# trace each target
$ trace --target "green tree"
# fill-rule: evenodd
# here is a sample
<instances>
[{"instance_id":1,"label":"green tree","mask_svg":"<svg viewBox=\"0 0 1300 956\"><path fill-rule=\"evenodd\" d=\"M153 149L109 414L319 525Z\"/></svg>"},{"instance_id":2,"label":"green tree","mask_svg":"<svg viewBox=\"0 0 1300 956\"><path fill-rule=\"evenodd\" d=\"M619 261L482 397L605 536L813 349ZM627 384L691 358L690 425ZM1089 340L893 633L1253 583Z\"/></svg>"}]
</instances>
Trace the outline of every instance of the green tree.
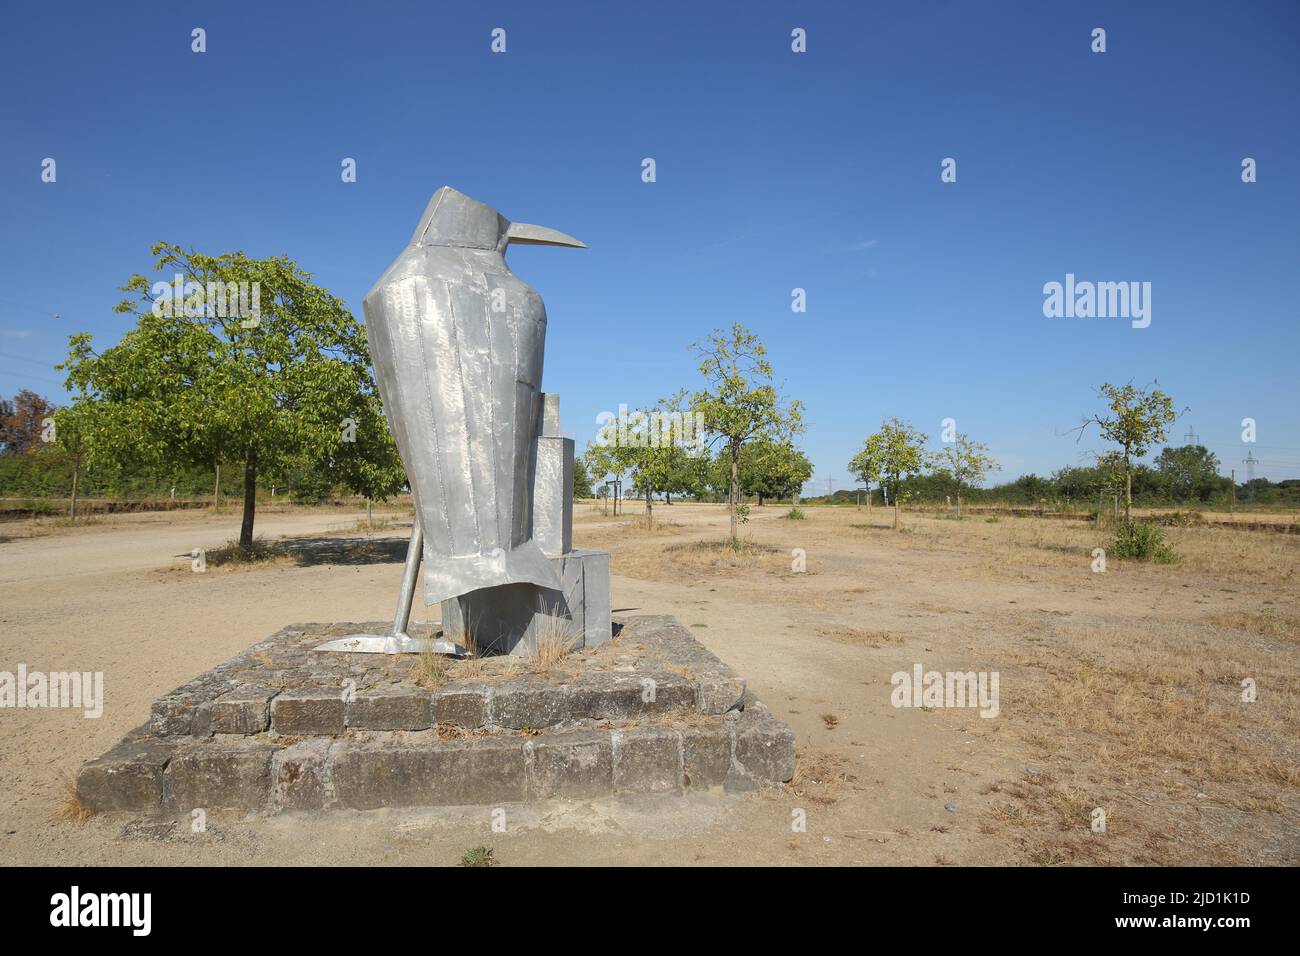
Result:
<instances>
[{"instance_id":1,"label":"green tree","mask_svg":"<svg viewBox=\"0 0 1300 956\"><path fill-rule=\"evenodd\" d=\"M894 502L893 528L899 528L900 482L910 476L920 475L932 462L924 447L928 437L896 417L883 422L880 430L867 438L861 451L849 462L848 470L866 485L875 480L888 489Z\"/></svg>"},{"instance_id":2,"label":"green tree","mask_svg":"<svg viewBox=\"0 0 1300 956\"><path fill-rule=\"evenodd\" d=\"M1088 426L1096 424L1103 438L1119 446L1114 458L1122 472L1125 497L1125 522L1131 521L1133 470L1134 459L1144 456L1152 446L1165 440L1167 429L1177 418L1171 398L1156 387L1159 383L1153 382L1149 389L1137 389L1130 383L1121 387L1105 383L1098 389L1099 395L1107 401L1107 411L1086 417L1078 428L1081 439Z\"/></svg>"},{"instance_id":3,"label":"green tree","mask_svg":"<svg viewBox=\"0 0 1300 956\"><path fill-rule=\"evenodd\" d=\"M707 338L692 347L701 360L699 369L706 382L705 388L694 393L691 406L703 415L705 429L712 437L710 442L718 444L727 464L728 482L729 534L733 547L737 542L737 512L740 494L739 468L742 450L747 442L761 439L777 443L789 442L803 430L801 402L782 400L773 382L773 368L766 358L766 348L758 337L738 322L729 329L714 329Z\"/></svg>"},{"instance_id":4,"label":"green tree","mask_svg":"<svg viewBox=\"0 0 1300 956\"><path fill-rule=\"evenodd\" d=\"M578 455L574 461L572 494L573 500L593 498L592 492L591 481L584 458Z\"/></svg>"},{"instance_id":5,"label":"green tree","mask_svg":"<svg viewBox=\"0 0 1300 956\"><path fill-rule=\"evenodd\" d=\"M982 483L991 470L1000 470L1000 465L991 457L987 455L988 449L984 444L971 441L965 433L957 433L953 441L945 442L938 459L951 477L956 487L957 509L957 518L961 517L962 492L963 487Z\"/></svg>"},{"instance_id":6,"label":"green tree","mask_svg":"<svg viewBox=\"0 0 1300 956\"><path fill-rule=\"evenodd\" d=\"M693 483L692 459L702 448L697 434L682 410L683 395L661 400L651 407L638 409L627 416L626 429L619 428L617 422L608 423L585 455L599 473L620 475L630 471L632 485L645 499L647 526L653 526L654 495L685 490Z\"/></svg>"},{"instance_id":7,"label":"green tree","mask_svg":"<svg viewBox=\"0 0 1300 956\"><path fill-rule=\"evenodd\" d=\"M85 438L90 460L145 461L156 466L236 464L242 471L243 503L240 546L252 547L258 475L277 475L308 462L314 471L371 498L384 498L401 488L405 479L374 388L363 330L339 298L312 283L311 277L286 256L255 260L240 252L211 256L166 243L154 245L155 267L168 281L154 283L138 273L122 288L129 295L115 309L137 321L116 345L96 354L89 333L72 335L65 368L81 421L93 423ZM230 309L222 293L242 286L241 308ZM181 276L181 295L173 296L172 276Z\"/></svg>"},{"instance_id":8,"label":"green tree","mask_svg":"<svg viewBox=\"0 0 1300 956\"><path fill-rule=\"evenodd\" d=\"M766 439L751 441L743 450L740 463L740 481L743 492L757 495L761 506L765 497L783 498L796 493L811 476L813 470L810 460L790 442L776 442Z\"/></svg>"},{"instance_id":9,"label":"green tree","mask_svg":"<svg viewBox=\"0 0 1300 956\"><path fill-rule=\"evenodd\" d=\"M1219 462L1216 455L1201 445L1188 445L1175 448L1165 447L1155 461L1155 468L1165 479L1171 499L1178 501L1206 500L1219 489L1221 481L1219 474Z\"/></svg>"}]
</instances>

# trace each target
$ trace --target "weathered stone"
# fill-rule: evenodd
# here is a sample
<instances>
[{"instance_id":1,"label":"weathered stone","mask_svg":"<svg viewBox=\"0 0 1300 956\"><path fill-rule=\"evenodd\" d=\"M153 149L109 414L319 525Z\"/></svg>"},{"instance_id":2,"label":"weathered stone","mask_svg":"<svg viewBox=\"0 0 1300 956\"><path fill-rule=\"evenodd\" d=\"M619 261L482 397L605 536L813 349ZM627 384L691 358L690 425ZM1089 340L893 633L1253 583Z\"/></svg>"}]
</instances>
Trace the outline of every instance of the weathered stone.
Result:
<instances>
[{"instance_id":1,"label":"weathered stone","mask_svg":"<svg viewBox=\"0 0 1300 956\"><path fill-rule=\"evenodd\" d=\"M795 766L795 741L793 732L788 725L765 714L747 709L735 723L734 757L731 772L726 783L728 788L741 790L787 782L793 777Z\"/></svg>"},{"instance_id":2,"label":"weathered stone","mask_svg":"<svg viewBox=\"0 0 1300 956\"><path fill-rule=\"evenodd\" d=\"M639 676L626 674L593 673L583 675L570 687L564 709L566 719L572 721L584 718L606 721L633 719L647 707L643 700L646 690Z\"/></svg>"},{"instance_id":3,"label":"weathered stone","mask_svg":"<svg viewBox=\"0 0 1300 956\"><path fill-rule=\"evenodd\" d=\"M430 696L427 692L417 687L396 687L361 691L345 702L345 720L348 728L366 730L426 730L432 725L432 710Z\"/></svg>"},{"instance_id":4,"label":"weathered stone","mask_svg":"<svg viewBox=\"0 0 1300 956\"><path fill-rule=\"evenodd\" d=\"M742 678L734 677L713 677L700 680L698 706L701 712L712 715L719 715L735 709L740 706L745 693L746 684Z\"/></svg>"},{"instance_id":5,"label":"weathered stone","mask_svg":"<svg viewBox=\"0 0 1300 956\"><path fill-rule=\"evenodd\" d=\"M426 806L514 802L526 798L526 782L523 743L519 738L481 738L458 741L440 741L430 735L398 742L351 740L336 745L330 756L330 775L339 804L354 809L369 809L386 806Z\"/></svg>"},{"instance_id":6,"label":"weathered stone","mask_svg":"<svg viewBox=\"0 0 1300 956\"><path fill-rule=\"evenodd\" d=\"M343 692L323 689L306 689L295 691L286 691L277 696L271 703L271 729L277 734L303 736L343 734L345 727Z\"/></svg>"},{"instance_id":7,"label":"weathered stone","mask_svg":"<svg viewBox=\"0 0 1300 956\"><path fill-rule=\"evenodd\" d=\"M732 744L730 728L724 725L686 727L682 732L684 780L686 788L703 789L724 784L731 768L731 754Z\"/></svg>"},{"instance_id":8,"label":"weathered stone","mask_svg":"<svg viewBox=\"0 0 1300 956\"><path fill-rule=\"evenodd\" d=\"M150 737L128 737L107 752L82 766L76 779L76 795L83 804L98 811L119 810L157 812L163 809L163 789L164 771L175 750L175 744Z\"/></svg>"},{"instance_id":9,"label":"weathered stone","mask_svg":"<svg viewBox=\"0 0 1300 956\"><path fill-rule=\"evenodd\" d=\"M238 660L237 658L205 673L158 699L151 706L150 724L154 734L161 736L194 736L205 737L211 734L210 719L211 703L234 686L229 674Z\"/></svg>"},{"instance_id":10,"label":"weathered stone","mask_svg":"<svg viewBox=\"0 0 1300 956\"><path fill-rule=\"evenodd\" d=\"M154 732L160 736L189 736L193 728L195 701L187 696L167 696L152 702L150 713L150 724Z\"/></svg>"},{"instance_id":11,"label":"weathered stone","mask_svg":"<svg viewBox=\"0 0 1300 956\"><path fill-rule=\"evenodd\" d=\"M642 793L675 791L681 788L682 770L681 739L679 734L670 728L649 726L612 730L611 735L613 762L613 785L615 790Z\"/></svg>"},{"instance_id":12,"label":"weathered stone","mask_svg":"<svg viewBox=\"0 0 1300 956\"><path fill-rule=\"evenodd\" d=\"M278 751L273 756L271 765L272 803L276 809L315 810L323 808L327 803L326 782L326 763L330 744L328 740L317 738L303 741Z\"/></svg>"},{"instance_id":13,"label":"weathered stone","mask_svg":"<svg viewBox=\"0 0 1300 956\"><path fill-rule=\"evenodd\" d=\"M244 685L226 693L211 704L210 725L213 733L236 734L252 734L263 733L268 729L270 718L270 701L278 692L274 688L258 685Z\"/></svg>"},{"instance_id":14,"label":"weathered stone","mask_svg":"<svg viewBox=\"0 0 1300 956\"><path fill-rule=\"evenodd\" d=\"M179 748L167 768L175 807L182 813L198 808L228 808L246 810L257 810L266 807L270 798L272 746L251 740L227 743L207 742L192 744Z\"/></svg>"},{"instance_id":15,"label":"weathered stone","mask_svg":"<svg viewBox=\"0 0 1300 956\"><path fill-rule=\"evenodd\" d=\"M643 701L641 711L636 715L658 715L696 710L698 701L698 688L695 683L680 675L669 672L653 672L647 675L642 676L641 681L652 678L654 685L652 699Z\"/></svg>"},{"instance_id":16,"label":"weathered stone","mask_svg":"<svg viewBox=\"0 0 1300 956\"><path fill-rule=\"evenodd\" d=\"M590 797L609 793L613 785L613 764L612 747L609 731L573 731L552 736L532 738L525 745L528 762L528 795L533 799L556 797Z\"/></svg>"},{"instance_id":17,"label":"weathered stone","mask_svg":"<svg viewBox=\"0 0 1300 956\"><path fill-rule=\"evenodd\" d=\"M536 729L551 727L564 721L569 716L568 696L564 687L547 683L533 676L505 680L493 687L489 703L488 725L513 729L529 728Z\"/></svg>"},{"instance_id":18,"label":"weathered stone","mask_svg":"<svg viewBox=\"0 0 1300 956\"><path fill-rule=\"evenodd\" d=\"M487 721L487 689L482 685L444 687L436 692L433 699L435 721L440 724L447 724L471 729L483 727Z\"/></svg>"}]
</instances>

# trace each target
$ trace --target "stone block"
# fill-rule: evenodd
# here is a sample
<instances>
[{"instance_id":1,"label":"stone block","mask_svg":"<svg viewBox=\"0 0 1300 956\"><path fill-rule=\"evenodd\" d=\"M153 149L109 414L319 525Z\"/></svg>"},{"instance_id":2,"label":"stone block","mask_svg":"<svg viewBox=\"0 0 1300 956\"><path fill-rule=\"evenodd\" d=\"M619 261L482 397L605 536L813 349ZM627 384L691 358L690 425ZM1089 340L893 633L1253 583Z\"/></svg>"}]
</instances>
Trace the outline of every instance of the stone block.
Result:
<instances>
[{"instance_id":1,"label":"stone block","mask_svg":"<svg viewBox=\"0 0 1300 956\"><path fill-rule=\"evenodd\" d=\"M528 794L530 799L593 797L609 793L613 785L613 752L609 731L575 731L548 737L544 736L529 739L524 746L528 764Z\"/></svg>"},{"instance_id":2,"label":"stone block","mask_svg":"<svg viewBox=\"0 0 1300 956\"><path fill-rule=\"evenodd\" d=\"M563 686L549 684L534 675L503 681L493 687L488 706L488 725L512 729L532 728L537 729L550 727L565 721L569 714L569 696Z\"/></svg>"},{"instance_id":3,"label":"stone block","mask_svg":"<svg viewBox=\"0 0 1300 956\"><path fill-rule=\"evenodd\" d=\"M196 743L179 748L167 767L175 808L184 814L195 808L227 808L245 810L261 810L269 804L271 792L271 762L275 747L253 741L226 744L211 742Z\"/></svg>"},{"instance_id":4,"label":"stone block","mask_svg":"<svg viewBox=\"0 0 1300 956\"><path fill-rule=\"evenodd\" d=\"M692 789L706 789L724 784L731 770L732 741L730 727L724 726L699 726L682 729L682 741L684 785Z\"/></svg>"},{"instance_id":5,"label":"stone block","mask_svg":"<svg viewBox=\"0 0 1300 956\"><path fill-rule=\"evenodd\" d=\"M734 722L734 742L732 771L726 782L727 788L742 790L788 782L793 776L795 768L795 740L793 732L789 726L765 713L748 708Z\"/></svg>"},{"instance_id":6,"label":"stone block","mask_svg":"<svg viewBox=\"0 0 1300 956\"><path fill-rule=\"evenodd\" d=\"M344 733L345 721L343 691L322 688L282 692L271 702L271 728L276 734L300 736L337 735Z\"/></svg>"},{"instance_id":7,"label":"stone block","mask_svg":"<svg viewBox=\"0 0 1300 956\"><path fill-rule=\"evenodd\" d=\"M485 685L443 687L433 695L434 720L438 723L473 729L485 726L488 718L488 691Z\"/></svg>"},{"instance_id":8,"label":"stone block","mask_svg":"<svg viewBox=\"0 0 1300 956\"><path fill-rule=\"evenodd\" d=\"M613 786L616 791L639 793L658 793L680 790L682 779L682 758L680 733L670 728L649 726L612 730L611 735L613 762Z\"/></svg>"},{"instance_id":9,"label":"stone block","mask_svg":"<svg viewBox=\"0 0 1300 956\"><path fill-rule=\"evenodd\" d=\"M278 751L273 755L271 765L272 804L275 809L306 810L320 810L327 804L326 765L330 741L317 738L303 741Z\"/></svg>"},{"instance_id":10,"label":"stone block","mask_svg":"<svg viewBox=\"0 0 1300 956\"><path fill-rule=\"evenodd\" d=\"M432 707L429 693L417 687L404 686L358 691L354 697L344 701L345 721L348 728L362 730L427 730L432 724Z\"/></svg>"},{"instance_id":11,"label":"stone block","mask_svg":"<svg viewBox=\"0 0 1300 956\"><path fill-rule=\"evenodd\" d=\"M744 680L738 677L715 676L701 679L699 683L698 707L704 714L721 715L739 707L744 697L746 686Z\"/></svg>"},{"instance_id":12,"label":"stone block","mask_svg":"<svg viewBox=\"0 0 1300 956\"><path fill-rule=\"evenodd\" d=\"M270 701L279 692L274 688L258 685L244 685L224 694L211 704L210 727L213 733L248 735L262 733L268 729L270 720Z\"/></svg>"},{"instance_id":13,"label":"stone block","mask_svg":"<svg viewBox=\"0 0 1300 956\"><path fill-rule=\"evenodd\" d=\"M350 740L336 744L330 755L330 776L339 804L356 810L392 806L424 806L503 803L523 800L527 791L523 741L518 738L477 738L460 741L439 741L431 735L397 742Z\"/></svg>"},{"instance_id":14,"label":"stone block","mask_svg":"<svg viewBox=\"0 0 1300 956\"><path fill-rule=\"evenodd\" d=\"M88 762L81 767L76 780L76 795L82 803L98 811L120 810L142 812L159 812L163 809L165 768L175 752L175 744L150 737L127 737L103 755Z\"/></svg>"}]
</instances>

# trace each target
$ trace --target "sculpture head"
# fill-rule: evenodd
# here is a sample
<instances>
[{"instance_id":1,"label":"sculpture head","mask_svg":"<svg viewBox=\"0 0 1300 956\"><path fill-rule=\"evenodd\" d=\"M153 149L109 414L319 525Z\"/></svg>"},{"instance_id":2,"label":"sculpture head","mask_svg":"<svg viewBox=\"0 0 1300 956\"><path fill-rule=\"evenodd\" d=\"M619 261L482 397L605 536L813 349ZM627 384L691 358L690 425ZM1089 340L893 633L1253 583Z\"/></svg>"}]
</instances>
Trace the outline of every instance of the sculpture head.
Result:
<instances>
[{"instance_id":1,"label":"sculpture head","mask_svg":"<svg viewBox=\"0 0 1300 956\"><path fill-rule=\"evenodd\" d=\"M532 224L511 222L491 207L479 202L448 186L444 186L436 191L426 207L412 237L412 244L423 246L438 245L474 249L494 250L503 253L510 243L587 248L583 242L557 230Z\"/></svg>"}]
</instances>

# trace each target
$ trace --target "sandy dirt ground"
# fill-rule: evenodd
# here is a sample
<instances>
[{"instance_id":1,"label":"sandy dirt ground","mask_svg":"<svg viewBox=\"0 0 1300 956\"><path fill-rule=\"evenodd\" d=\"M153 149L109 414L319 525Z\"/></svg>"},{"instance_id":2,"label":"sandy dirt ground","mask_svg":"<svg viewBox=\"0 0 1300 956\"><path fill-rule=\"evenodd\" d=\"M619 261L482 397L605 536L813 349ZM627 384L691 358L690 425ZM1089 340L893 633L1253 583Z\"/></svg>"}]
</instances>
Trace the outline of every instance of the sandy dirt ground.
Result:
<instances>
[{"instance_id":1,"label":"sandy dirt ground","mask_svg":"<svg viewBox=\"0 0 1300 956\"><path fill-rule=\"evenodd\" d=\"M468 848L488 844L501 864L837 864L1300 863L1297 739L1300 735L1296 602L1297 541L1290 536L1207 529L1170 530L1189 558L1173 566L1110 564L1106 573L1093 572L1091 550L1103 532L1081 523L908 515L900 533L881 510L806 508L804 520L787 520L788 507L755 508L739 555L725 547L726 515L719 506L657 506L658 527L578 506L576 543L613 551L615 613L673 613L795 730L800 747L796 783L777 791L507 806L504 832L495 832L490 808L284 814L269 818L213 811L202 834L185 821L152 821L105 813L80 826L55 818L76 768L145 720L152 700L289 623L379 620L390 617L401 568L401 542L252 567L191 572L188 551L221 546L237 533L238 514L179 513L120 516L76 528L17 522L0 527L0 670L103 671L107 698L99 720L64 710L0 710L0 860L8 864L455 864ZM999 716L984 719L976 708L893 707L891 674L926 669L1000 673ZM265 538L357 533L358 512L303 509L264 514L257 530ZM1258 681L1258 700L1242 703L1241 679ZM791 570L795 547L806 553L806 573ZM434 627L437 608L415 612Z\"/></svg>"}]
</instances>

